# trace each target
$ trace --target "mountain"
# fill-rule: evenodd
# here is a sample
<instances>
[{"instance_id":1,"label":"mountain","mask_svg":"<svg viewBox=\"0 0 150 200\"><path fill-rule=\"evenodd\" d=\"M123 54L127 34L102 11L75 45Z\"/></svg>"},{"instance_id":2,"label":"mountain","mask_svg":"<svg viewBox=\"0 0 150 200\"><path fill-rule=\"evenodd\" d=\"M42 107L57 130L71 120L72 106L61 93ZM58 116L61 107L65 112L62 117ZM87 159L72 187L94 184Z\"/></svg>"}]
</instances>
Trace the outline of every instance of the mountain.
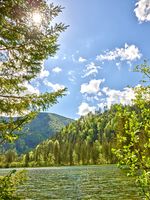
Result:
<instances>
[{"instance_id":1,"label":"mountain","mask_svg":"<svg viewBox=\"0 0 150 200\"><path fill-rule=\"evenodd\" d=\"M39 113L37 116L37 117L24 127L20 134L21 134L20 138L13 144L5 144L4 147L5 149L12 148L16 148L16 150L20 155L20 153L24 153L29 151L44 140L45 140L50 137L53 136L69 123L73 122L73 120L53 113Z\"/></svg>"},{"instance_id":2,"label":"mountain","mask_svg":"<svg viewBox=\"0 0 150 200\"><path fill-rule=\"evenodd\" d=\"M37 145L35 149L23 156L22 157L21 165L23 163L25 164L23 165L32 167L37 166L46 166L69 165L84 165L99 164L116 163L117 159L115 154L111 150L116 148L118 144L117 145L118 134L123 134L126 127L124 113L125 108L129 113L136 112L139 116L140 110L135 106L130 106L114 105L109 109L108 109L103 112L90 113L85 116L83 116L79 119L70 123L62 129L56 134L48 139ZM128 138L127 141L130 141L130 136L127 135ZM142 138L141 141L142 144Z\"/></svg>"},{"instance_id":3,"label":"mountain","mask_svg":"<svg viewBox=\"0 0 150 200\"><path fill-rule=\"evenodd\" d=\"M30 151L25 154L17 156L15 151L10 150L6 152L0 156L0 167L28 167L44 166L71 165L83 165L116 163L119 155L120 159L120 148L123 148L124 152L123 153L126 153L126 146L133 144L132 136L134 132L136 137L134 147L138 148L145 153L147 159L150 157L150 152L148 148L145 148L145 142L147 142L149 137L148 132L148 125L145 126L146 121L149 117L148 112L145 112L146 106L149 110L149 103L144 105L144 116L141 112L141 106L140 108L135 105L130 106L114 105L109 109L108 109L103 112L98 111L95 114L91 113L75 121L73 121L56 133L51 134L51 137L43 141ZM29 147L30 141L33 147L33 143L37 137L37 134L40 130L40 124L38 124L38 128L33 120L32 125L29 126L33 128L31 135L27 136L23 141L27 142L29 151ZM37 122L41 123L45 130L43 134L47 137L49 132L46 132L46 125L49 124L44 122L49 121L50 115L45 119L39 115ZM53 117L53 124L51 119L51 126L58 126L58 121ZM134 128L134 127L138 121L138 125L135 130ZM139 130L139 125L145 124ZM137 143L137 133L139 138L139 143ZM33 134L35 128L36 130L36 134ZM134 122L130 120L134 120ZM37 143L41 140L37 141ZM147 128L145 131L146 126Z\"/></svg>"},{"instance_id":4,"label":"mountain","mask_svg":"<svg viewBox=\"0 0 150 200\"><path fill-rule=\"evenodd\" d=\"M116 163L116 156L112 153L111 149L116 146L116 137L118 122L117 109L114 105L110 110L106 110L104 113L98 112L94 114L90 113L86 116L82 117L79 119L70 123L53 136L39 144L32 151L27 153L26 155L22 156L21 165L28 166L32 167L37 166L46 166L69 165L84 165L97 164Z\"/></svg>"}]
</instances>

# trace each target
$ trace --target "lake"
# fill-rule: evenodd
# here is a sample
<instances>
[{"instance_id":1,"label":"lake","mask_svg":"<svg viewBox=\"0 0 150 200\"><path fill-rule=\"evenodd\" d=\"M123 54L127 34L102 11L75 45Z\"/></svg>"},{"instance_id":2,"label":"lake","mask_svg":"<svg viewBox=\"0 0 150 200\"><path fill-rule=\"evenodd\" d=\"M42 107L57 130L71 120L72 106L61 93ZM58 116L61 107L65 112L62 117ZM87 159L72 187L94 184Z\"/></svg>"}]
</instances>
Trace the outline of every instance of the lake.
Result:
<instances>
[{"instance_id":1,"label":"lake","mask_svg":"<svg viewBox=\"0 0 150 200\"><path fill-rule=\"evenodd\" d=\"M26 200L56 200L54 199L61 200L97 200L95 199L102 200L136 200L141 199L138 194L139 190L135 185L133 178L129 177L123 172L114 165L104 165L100 166L94 166L60 167L36 168L27 168L29 179L26 184L21 190L24 194L26 196ZM7 173L10 169L0 169L0 175Z\"/></svg>"}]
</instances>

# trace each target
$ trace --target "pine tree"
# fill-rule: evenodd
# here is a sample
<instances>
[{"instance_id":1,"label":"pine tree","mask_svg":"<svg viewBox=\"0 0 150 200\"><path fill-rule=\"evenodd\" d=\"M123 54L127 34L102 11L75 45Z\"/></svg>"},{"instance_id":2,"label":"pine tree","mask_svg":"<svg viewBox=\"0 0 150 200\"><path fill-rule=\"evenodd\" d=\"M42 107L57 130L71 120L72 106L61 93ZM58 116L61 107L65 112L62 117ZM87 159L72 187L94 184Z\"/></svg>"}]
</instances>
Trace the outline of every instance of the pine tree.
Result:
<instances>
[{"instance_id":1,"label":"pine tree","mask_svg":"<svg viewBox=\"0 0 150 200\"><path fill-rule=\"evenodd\" d=\"M62 10L62 6L54 6L54 4L48 5L45 0L1 0L0 3L0 116L5 116L9 117L9 120L3 117L0 120L0 143L7 141L14 141L18 136L13 132L19 130L25 124L35 116L35 114L41 110L46 110L50 106L57 102L57 98L63 96L66 90L64 89L51 93L44 93L40 94L32 93L28 93L27 86L34 78L36 78L41 71L44 60L48 58L48 56L54 56L59 47L57 41L60 33L64 31L67 27L62 23L54 25L53 20ZM14 116L20 116L18 117L14 119Z\"/></svg>"}]
</instances>

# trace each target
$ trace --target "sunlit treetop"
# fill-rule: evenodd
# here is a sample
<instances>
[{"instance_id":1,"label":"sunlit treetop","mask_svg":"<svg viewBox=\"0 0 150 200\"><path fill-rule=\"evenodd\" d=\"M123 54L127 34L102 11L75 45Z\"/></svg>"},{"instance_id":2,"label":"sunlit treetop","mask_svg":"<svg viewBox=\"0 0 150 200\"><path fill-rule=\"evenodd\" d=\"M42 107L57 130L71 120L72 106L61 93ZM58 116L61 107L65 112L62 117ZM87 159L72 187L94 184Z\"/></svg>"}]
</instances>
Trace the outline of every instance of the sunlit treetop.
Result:
<instances>
[{"instance_id":1,"label":"sunlit treetop","mask_svg":"<svg viewBox=\"0 0 150 200\"><path fill-rule=\"evenodd\" d=\"M38 24L36 25L40 25L42 21L42 17L38 11L36 12L35 10L32 15L33 23Z\"/></svg>"},{"instance_id":2,"label":"sunlit treetop","mask_svg":"<svg viewBox=\"0 0 150 200\"><path fill-rule=\"evenodd\" d=\"M30 116L30 112L35 111L45 110L54 103L58 102L57 101L57 97L62 96L65 90L60 90L54 93L36 94L30 94L26 92L27 88L25 83L28 83L40 73L43 62L49 56L53 56L58 49L58 45L57 41L60 33L66 29L66 26L62 23L57 24L52 21L62 10L62 6L54 6L54 4L48 5L46 1L42 0L1 0L0 3L0 86L0 115L11 116L15 114L22 115L23 113L25 121L26 121L27 116ZM7 123L0 123L0 133L2 136L6 135L7 129L15 130L15 127L19 127L18 123L16 126L12 122L11 125Z\"/></svg>"}]
</instances>

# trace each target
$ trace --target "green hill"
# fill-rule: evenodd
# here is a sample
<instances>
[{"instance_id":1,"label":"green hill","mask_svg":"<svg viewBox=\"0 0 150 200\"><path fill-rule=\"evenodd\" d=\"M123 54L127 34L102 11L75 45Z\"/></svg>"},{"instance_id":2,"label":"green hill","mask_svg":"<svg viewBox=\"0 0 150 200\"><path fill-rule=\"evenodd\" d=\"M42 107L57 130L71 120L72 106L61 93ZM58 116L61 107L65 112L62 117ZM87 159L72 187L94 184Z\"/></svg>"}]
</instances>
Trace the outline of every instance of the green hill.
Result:
<instances>
[{"instance_id":1,"label":"green hill","mask_svg":"<svg viewBox=\"0 0 150 200\"><path fill-rule=\"evenodd\" d=\"M34 148L37 145L51 136L53 136L58 132L65 126L74 120L55 114L51 113L39 113L36 118L24 127L23 131L21 131L21 135L19 139L13 144L5 144L4 147L6 149L10 148L10 147L14 149L15 147L19 154L27 152Z\"/></svg>"},{"instance_id":2,"label":"green hill","mask_svg":"<svg viewBox=\"0 0 150 200\"><path fill-rule=\"evenodd\" d=\"M70 123L66 126L59 132L53 136L48 139L37 145L35 149L25 155L23 154L21 163L25 163L25 166L41 166L72 165L82 165L97 164L116 163L116 157L112 154L111 150L116 144L116 137L118 122L117 111L115 106L108 110L103 113L97 112L94 114L90 113L86 116L82 117L79 119Z\"/></svg>"},{"instance_id":3,"label":"green hill","mask_svg":"<svg viewBox=\"0 0 150 200\"><path fill-rule=\"evenodd\" d=\"M131 127L126 125L130 125L130 119L136 114L137 117L133 119L140 122L138 123L147 123L142 117L141 113L141 109L135 105L131 106L114 105L110 109L103 112L97 112L94 114L90 113L86 116L82 117L75 121L67 120L67 123L72 122L65 126L66 121L63 121L64 118L56 115L46 114L41 114L26 128L30 128L29 134L24 137L16 142L16 149L23 153L28 150L29 151L25 154L17 156L16 152L10 150L5 152L0 158L0 167L17 167L30 166L28 167L45 166L70 165L83 165L116 163L118 158L112 151L112 150L118 153L116 149L124 147L132 142L132 138L130 132ZM148 126L144 126L135 133L139 135L139 141L138 145L141 151L145 153L148 158L150 157L150 152L148 148L145 149L144 143L148 141L149 137L148 132L146 132L143 138L143 127L150 127ZM149 115L145 111L146 119L149 119ZM60 126L64 126L61 130L59 132L58 130ZM149 104L145 104L145 108L149 108ZM39 133L43 131L43 134L39 134ZM45 136L46 140L42 140ZM137 143L135 143L135 147L137 147ZM56 132L53 132L55 128ZM122 137L125 133L125 137ZM61 121L60 125L58 123ZM52 126L54 129L51 129ZM127 116L125 115L127 112ZM129 115L132 117L128 117ZM131 130L131 134L133 133ZM17 146L19 143L19 147ZM34 148L32 147L37 146Z\"/></svg>"},{"instance_id":4,"label":"green hill","mask_svg":"<svg viewBox=\"0 0 150 200\"><path fill-rule=\"evenodd\" d=\"M25 166L32 166L71 165L82 165L116 163L117 157L113 154L112 149L120 147L120 136L126 132L124 131L128 128L125 121L129 119L124 115L125 110L132 116L134 112L138 115L136 119L143 123L139 108L136 106L131 106L113 105L109 110L105 110L103 113L97 112L94 114L90 113L86 116L82 117L79 119L70 123L66 126L59 132L53 136L39 144L29 153L22 157L22 162L20 163L25 163ZM131 139L129 133L125 136L125 143L122 145L129 143ZM139 136L140 138L140 149L145 148L143 144L145 139ZM149 156L149 152L146 154ZM146 106L149 107L149 104Z\"/></svg>"}]
</instances>

